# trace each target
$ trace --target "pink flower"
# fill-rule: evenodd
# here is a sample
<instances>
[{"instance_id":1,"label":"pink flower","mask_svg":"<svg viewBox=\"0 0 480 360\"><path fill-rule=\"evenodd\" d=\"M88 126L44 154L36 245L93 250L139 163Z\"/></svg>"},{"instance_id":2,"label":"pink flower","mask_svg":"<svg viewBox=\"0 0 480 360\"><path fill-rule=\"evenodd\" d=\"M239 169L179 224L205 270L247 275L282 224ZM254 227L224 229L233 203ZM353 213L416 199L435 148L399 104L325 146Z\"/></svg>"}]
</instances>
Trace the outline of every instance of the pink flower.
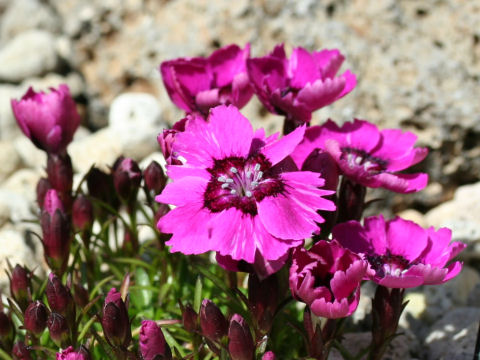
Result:
<instances>
[{"instance_id":1,"label":"pink flower","mask_svg":"<svg viewBox=\"0 0 480 360\"><path fill-rule=\"evenodd\" d=\"M445 267L447 263L465 248L465 244L458 242L450 244L451 232L448 228L441 228L436 232L433 227L425 229L414 223L398 217L392 220L387 221L381 216L365 218L363 227L358 221L351 221L337 225L333 230L333 236L344 246L354 252L362 255L370 264L370 270L369 277L375 282L383 286L393 288L408 288L423 285L441 284L455 277L461 270L462 266L461 262L455 262Z\"/></svg>"},{"instance_id":2,"label":"pink flower","mask_svg":"<svg viewBox=\"0 0 480 360\"><path fill-rule=\"evenodd\" d=\"M257 250L255 254L255 258L253 263L249 263L242 260L233 260L232 257L228 255L224 256L217 253L216 258L217 263L223 268L229 271L238 272L244 272L253 273L257 274L260 279L264 279L274 273L280 270L284 265L287 261L289 256L289 252L287 252L282 256L278 259L274 260L267 260L262 256L258 250Z\"/></svg>"},{"instance_id":3,"label":"pink flower","mask_svg":"<svg viewBox=\"0 0 480 360\"><path fill-rule=\"evenodd\" d=\"M63 152L71 141L75 132L79 125L81 119L76 109L75 103L71 96L67 85L63 84L56 89L51 88L51 92L47 94L41 92L37 93L30 87L25 95L19 101L12 99L11 104L16 119L23 133L39 148L50 153L58 153Z\"/></svg>"},{"instance_id":4,"label":"pink flower","mask_svg":"<svg viewBox=\"0 0 480 360\"><path fill-rule=\"evenodd\" d=\"M398 172L418 163L425 158L428 152L427 148L414 148L414 144L417 138L412 132L403 132L398 129L386 129L379 131L375 125L366 121L355 119L353 123L348 121L341 128L329 119L324 125L309 128L303 141L292 156L297 164L307 157L310 152L319 149L328 153L336 162L341 172L353 181L367 187L375 188L382 187L400 193L407 193L419 191L427 185L428 175L424 173L402 174Z\"/></svg>"},{"instance_id":5,"label":"pink flower","mask_svg":"<svg viewBox=\"0 0 480 360\"><path fill-rule=\"evenodd\" d=\"M183 163L177 158L178 154L173 150L175 139L177 134L185 131L185 127L187 122L195 118L195 115L188 114L186 117L176 122L171 129L164 129L162 133L157 136L157 140L160 146L165 159L168 165L180 165Z\"/></svg>"},{"instance_id":6,"label":"pink flower","mask_svg":"<svg viewBox=\"0 0 480 360\"><path fill-rule=\"evenodd\" d=\"M172 101L180 108L188 112L198 112L204 115L208 114L209 109L221 104L232 104L240 108L247 104L253 93L246 70L246 60L249 56L250 46L248 43L243 50L236 45L231 45L218 49L207 58L198 57L194 58L181 58L161 63L160 69L165 86Z\"/></svg>"},{"instance_id":7,"label":"pink flower","mask_svg":"<svg viewBox=\"0 0 480 360\"><path fill-rule=\"evenodd\" d=\"M153 360L158 358L165 359L171 359L172 356L170 348L166 342L164 336L160 327L154 321L150 320L144 320L141 327L140 332L140 336L139 340L140 346L140 351L142 355L142 359L147 360Z\"/></svg>"},{"instance_id":8,"label":"pink flower","mask_svg":"<svg viewBox=\"0 0 480 360\"><path fill-rule=\"evenodd\" d=\"M349 316L355 311L358 305L360 294L360 283L364 276L367 269L367 263L357 255L341 246L334 240L330 242L320 240L308 251L301 247L295 250L289 278L291 291L294 297L306 303L315 315L328 318L337 318Z\"/></svg>"},{"instance_id":9,"label":"pink flower","mask_svg":"<svg viewBox=\"0 0 480 360\"><path fill-rule=\"evenodd\" d=\"M302 122L310 121L312 112L330 104L348 94L356 85L356 77L348 70L338 77L336 75L344 60L344 56L337 50L325 50L309 53L306 49L299 47L293 50L291 57L287 60L283 44L276 46L274 50L267 56L259 58L254 58L247 60L247 66L249 77L260 100L267 108L272 113L284 115Z\"/></svg>"},{"instance_id":10,"label":"pink flower","mask_svg":"<svg viewBox=\"0 0 480 360\"><path fill-rule=\"evenodd\" d=\"M69 346L69 347L56 354L56 360L86 360L86 358L83 354L79 352L75 352L72 346Z\"/></svg>"},{"instance_id":11,"label":"pink flower","mask_svg":"<svg viewBox=\"0 0 480 360\"><path fill-rule=\"evenodd\" d=\"M321 197L333 192L319 189L324 182L317 173L296 171L295 165L286 159L303 137L305 128L301 127L278 141L275 135L265 139L263 128L254 133L249 121L233 106L220 106L211 110L208 123L198 118L189 122L185 131L176 135L175 149L185 160L185 165L168 167L168 174L173 180L155 200L159 202L176 205L174 209L160 219L157 225L161 232L174 234L167 243L173 252L179 251L185 254L196 254L215 250L223 256L229 255L233 260L243 260L254 264L256 251L267 261L280 259L291 247L298 246L318 228L317 224L323 221L317 210L335 210L335 204Z\"/></svg>"}]
</instances>

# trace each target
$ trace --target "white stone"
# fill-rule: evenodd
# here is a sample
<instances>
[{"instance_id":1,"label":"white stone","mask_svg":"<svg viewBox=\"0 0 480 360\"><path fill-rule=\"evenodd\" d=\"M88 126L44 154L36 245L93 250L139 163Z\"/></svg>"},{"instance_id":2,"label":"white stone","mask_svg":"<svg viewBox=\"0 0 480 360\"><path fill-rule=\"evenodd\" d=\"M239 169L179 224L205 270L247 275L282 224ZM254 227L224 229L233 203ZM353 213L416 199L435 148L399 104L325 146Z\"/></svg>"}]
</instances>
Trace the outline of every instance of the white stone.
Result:
<instances>
[{"instance_id":1,"label":"white stone","mask_svg":"<svg viewBox=\"0 0 480 360\"><path fill-rule=\"evenodd\" d=\"M45 31L35 30L31 30L19 34L8 42L0 50L0 64L3 64L0 68L0 80L15 82L19 82L29 77L42 75L53 70L57 65L57 56L54 38L51 34Z\"/></svg>"},{"instance_id":2,"label":"white stone","mask_svg":"<svg viewBox=\"0 0 480 360\"><path fill-rule=\"evenodd\" d=\"M0 141L0 181L2 181L13 173L19 167L21 163L21 159L16 150L14 144L10 141Z\"/></svg>"}]
</instances>

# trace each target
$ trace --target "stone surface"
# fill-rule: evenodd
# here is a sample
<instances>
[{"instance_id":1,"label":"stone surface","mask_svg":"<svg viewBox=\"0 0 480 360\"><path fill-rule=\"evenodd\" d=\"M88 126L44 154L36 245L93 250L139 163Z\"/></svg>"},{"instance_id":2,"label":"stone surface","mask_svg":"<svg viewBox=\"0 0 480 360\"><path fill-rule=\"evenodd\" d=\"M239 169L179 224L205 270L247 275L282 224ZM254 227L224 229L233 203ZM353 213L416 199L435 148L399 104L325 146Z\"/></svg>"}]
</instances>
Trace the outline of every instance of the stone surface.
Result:
<instances>
[{"instance_id":1,"label":"stone surface","mask_svg":"<svg viewBox=\"0 0 480 360\"><path fill-rule=\"evenodd\" d=\"M462 307L464 308L458 308L448 312L432 326L431 330L425 341L428 360L469 360L473 358L475 343L479 324L480 314L480 309L476 308Z\"/></svg>"},{"instance_id":2,"label":"stone surface","mask_svg":"<svg viewBox=\"0 0 480 360\"><path fill-rule=\"evenodd\" d=\"M29 77L42 75L56 68L57 64L57 56L54 38L50 33L38 30L30 30L19 34L13 38L0 49L0 62L2 65L0 68L0 80L12 82L19 82Z\"/></svg>"},{"instance_id":3,"label":"stone surface","mask_svg":"<svg viewBox=\"0 0 480 360\"><path fill-rule=\"evenodd\" d=\"M12 174L15 170L19 168L21 164L21 159L14 145L11 141L0 141L0 182Z\"/></svg>"}]
</instances>

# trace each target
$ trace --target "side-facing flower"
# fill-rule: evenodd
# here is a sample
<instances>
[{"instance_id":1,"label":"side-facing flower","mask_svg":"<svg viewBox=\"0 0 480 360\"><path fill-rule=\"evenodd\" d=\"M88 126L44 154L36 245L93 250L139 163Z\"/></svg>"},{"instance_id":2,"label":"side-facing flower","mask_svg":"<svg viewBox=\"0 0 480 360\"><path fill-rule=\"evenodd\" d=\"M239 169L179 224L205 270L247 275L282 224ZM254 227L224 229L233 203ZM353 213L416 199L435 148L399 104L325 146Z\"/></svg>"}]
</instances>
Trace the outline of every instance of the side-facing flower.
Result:
<instances>
[{"instance_id":1,"label":"side-facing flower","mask_svg":"<svg viewBox=\"0 0 480 360\"><path fill-rule=\"evenodd\" d=\"M208 123L199 119L189 122L185 131L176 135L175 149L185 160L185 165L168 167L168 174L173 180L155 200L164 203L178 206L161 218L157 225L161 232L174 234L167 243L173 252L179 251L185 254L197 254L209 251L216 251L222 255L228 255L234 260L244 260L249 263L254 263L257 250L265 260L278 260L291 248L299 245L317 229L323 219L316 210L335 210L334 204L322 197L333 192L319 189L324 183L317 173L296 171L295 165L286 159L302 138L305 128L301 127L278 141L275 136L266 139L262 129L254 133L249 121L233 106L220 106L211 110Z\"/></svg>"},{"instance_id":2,"label":"side-facing flower","mask_svg":"<svg viewBox=\"0 0 480 360\"><path fill-rule=\"evenodd\" d=\"M289 60L286 55L283 44L277 46L270 54L264 57L247 59L247 67L250 79L260 100L267 108L272 113L284 115L301 123L310 121L312 112L330 104L348 94L356 85L356 77L348 70L339 76L336 75L344 60L344 56L336 49L310 52L300 47L294 49Z\"/></svg>"},{"instance_id":3,"label":"side-facing flower","mask_svg":"<svg viewBox=\"0 0 480 360\"><path fill-rule=\"evenodd\" d=\"M357 308L360 295L360 283L365 275L368 264L357 255L341 246L334 240L330 242L320 240L308 251L303 248L299 248L294 251L292 264L289 278L291 291L294 297L306 303L315 315L328 318L339 318L351 315Z\"/></svg>"},{"instance_id":4,"label":"side-facing flower","mask_svg":"<svg viewBox=\"0 0 480 360\"><path fill-rule=\"evenodd\" d=\"M240 108L247 104L253 93L246 70L246 60L249 56L250 47L248 43L243 50L236 45L226 46L215 51L207 58L198 57L192 58L180 58L164 62L160 65L160 70L164 84L171 99L178 107L188 112L198 112L204 115L208 114L210 108L223 104L232 104Z\"/></svg>"},{"instance_id":5,"label":"side-facing flower","mask_svg":"<svg viewBox=\"0 0 480 360\"><path fill-rule=\"evenodd\" d=\"M362 255L365 260L370 264L369 277L375 282L383 286L393 288L408 288L425 285L441 284L453 278L461 271L462 263L455 262L445 266L451 260L467 246L460 242L454 242L450 244L451 232L448 228L441 228L437 231L432 227L425 229L411 221L397 217L393 220L385 221L382 215L365 218L363 227L358 221L351 221L337 225L333 230L333 236L344 246L354 252Z\"/></svg>"},{"instance_id":6,"label":"side-facing flower","mask_svg":"<svg viewBox=\"0 0 480 360\"><path fill-rule=\"evenodd\" d=\"M67 85L63 84L56 89L52 88L50 93L36 92L30 87L25 95L19 101L11 99L11 104L16 119L23 133L39 148L50 153L56 153L63 152L72 140L75 132L79 125L81 119L76 109L75 103L71 96Z\"/></svg>"},{"instance_id":7,"label":"side-facing flower","mask_svg":"<svg viewBox=\"0 0 480 360\"><path fill-rule=\"evenodd\" d=\"M45 259L50 267L58 276L62 275L66 267L68 261L70 245L72 240L71 231L71 221L65 212L56 190L51 189L47 191L44 201L44 207L41 218L41 226L43 235L42 242L44 249L44 253Z\"/></svg>"},{"instance_id":8,"label":"side-facing flower","mask_svg":"<svg viewBox=\"0 0 480 360\"><path fill-rule=\"evenodd\" d=\"M150 320L143 320L141 326L139 338L140 346L140 351L142 355L142 359L146 360L150 360L161 359L168 360L172 359L172 356L170 348L166 342L164 336L160 327L154 321Z\"/></svg>"},{"instance_id":9,"label":"side-facing flower","mask_svg":"<svg viewBox=\"0 0 480 360\"><path fill-rule=\"evenodd\" d=\"M103 316L101 320L101 324L106 338L112 346L123 348L127 347L130 342L132 337L131 330L130 320L129 320L127 308L119 292L114 288L112 288L107 295L105 301L103 309Z\"/></svg>"},{"instance_id":10,"label":"side-facing flower","mask_svg":"<svg viewBox=\"0 0 480 360\"><path fill-rule=\"evenodd\" d=\"M408 132L404 132L399 129L385 129L380 131L375 125L364 120L356 119L352 122L347 122L341 128L330 119L322 126L312 127L305 138L302 152L306 152L308 148L321 150L330 154L338 165L341 173L355 182L367 187L375 188L382 187L395 192L404 193L416 192L424 188L428 181L428 175L424 173L404 174L398 172L416 164L423 160L429 151L425 148L414 148L414 144L417 138L415 134Z\"/></svg>"}]
</instances>

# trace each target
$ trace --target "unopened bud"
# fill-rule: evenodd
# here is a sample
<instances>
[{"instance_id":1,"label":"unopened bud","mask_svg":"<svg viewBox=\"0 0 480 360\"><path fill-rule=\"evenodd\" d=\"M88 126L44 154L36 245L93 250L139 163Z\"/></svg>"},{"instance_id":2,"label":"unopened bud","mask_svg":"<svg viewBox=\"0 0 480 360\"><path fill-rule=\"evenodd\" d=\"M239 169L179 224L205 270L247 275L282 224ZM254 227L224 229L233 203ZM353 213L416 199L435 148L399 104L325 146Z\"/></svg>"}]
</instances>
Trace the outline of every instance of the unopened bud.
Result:
<instances>
[{"instance_id":1,"label":"unopened bud","mask_svg":"<svg viewBox=\"0 0 480 360\"><path fill-rule=\"evenodd\" d=\"M82 195L78 195L73 204L72 213L72 220L74 227L75 231L82 231L87 229L91 227L93 223L94 216L93 215L93 206L90 200L86 196Z\"/></svg>"},{"instance_id":2,"label":"unopened bud","mask_svg":"<svg viewBox=\"0 0 480 360\"><path fill-rule=\"evenodd\" d=\"M24 317L24 327L29 331L38 337L42 333L45 328L47 324L48 313L48 309L46 307L42 302L37 300L37 301L30 303L25 312Z\"/></svg>"},{"instance_id":3,"label":"unopened bud","mask_svg":"<svg viewBox=\"0 0 480 360\"><path fill-rule=\"evenodd\" d=\"M107 295L105 300L101 322L105 336L111 345L117 347L125 347L131 342L131 331L127 308L121 297L121 294L114 288L112 288Z\"/></svg>"},{"instance_id":4,"label":"unopened bud","mask_svg":"<svg viewBox=\"0 0 480 360\"><path fill-rule=\"evenodd\" d=\"M140 344L140 351L144 360L153 360L157 359L172 360L172 354L170 348L166 342L163 334L160 327L154 321L150 320L144 320L141 327L139 340Z\"/></svg>"},{"instance_id":5,"label":"unopened bud","mask_svg":"<svg viewBox=\"0 0 480 360\"><path fill-rule=\"evenodd\" d=\"M74 293L73 295L75 303L80 307L85 307L89 302L89 296L88 292L80 283L76 282L73 285Z\"/></svg>"},{"instance_id":6,"label":"unopened bud","mask_svg":"<svg viewBox=\"0 0 480 360\"><path fill-rule=\"evenodd\" d=\"M48 179L53 188L62 194L68 194L72 191L73 177L73 172L71 159L69 155L65 153L66 154L48 154L47 165L47 171Z\"/></svg>"},{"instance_id":7,"label":"unopened bud","mask_svg":"<svg viewBox=\"0 0 480 360\"><path fill-rule=\"evenodd\" d=\"M120 157L115 163L113 169L113 179L115 188L118 194L121 199L128 203L134 199L140 186L142 175L141 171L138 165L135 161L130 158L124 158Z\"/></svg>"},{"instance_id":8,"label":"unopened bud","mask_svg":"<svg viewBox=\"0 0 480 360\"><path fill-rule=\"evenodd\" d=\"M93 197L109 205L115 209L118 207L118 199L113 183L113 178L111 174L108 174L99 169L95 167L91 169L87 175L87 185L89 194ZM104 211L105 211L103 207L99 206L100 215L103 215Z\"/></svg>"},{"instance_id":9,"label":"unopened bud","mask_svg":"<svg viewBox=\"0 0 480 360\"><path fill-rule=\"evenodd\" d=\"M152 161L146 169L145 168L144 174L145 184L148 190L154 192L152 193L158 194L162 191L166 184L167 180L162 168L156 161Z\"/></svg>"},{"instance_id":10,"label":"unopened bud","mask_svg":"<svg viewBox=\"0 0 480 360\"><path fill-rule=\"evenodd\" d=\"M48 190L52 189L52 185L51 184L47 178L41 178L38 182L36 188L36 194L37 202L41 210L42 208L43 210L45 196Z\"/></svg>"},{"instance_id":11,"label":"unopened bud","mask_svg":"<svg viewBox=\"0 0 480 360\"><path fill-rule=\"evenodd\" d=\"M244 319L239 315L235 314L230 321L230 324L228 332L229 343L228 344L228 349L232 360L252 360L254 356L254 351L255 349L254 345L252 335L248 326Z\"/></svg>"},{"instance_id":12,"label":"unopened bud","mask_svg":"<svg viewBox=\"0 0 480 360\"><path fill-rule=\"evenodd\" d=\"M12 351L12 354L13 360L31 360L32 358L29 350L23 341L19 341L14 344Z\"/></svg>"},{"instance_id":13,"label":"unopened bud","mask_svg":"<svg viewBox=\"0 0 480 360\"><path fill-rule=\"evenodd\" d=\"M218 341L223 337L227 335L228 327L228 323L226 319L218 307L211 301L207 299L203 299L200 311L200 325L202 330L202 334L209 339L213 341Z\"/></svg>"},{"instance_id":14,"label":"unopened bud","mask_svg":"<svg viewBox=\"0 0 480 360\"><path fill-rule=\"evenodd\" d=\"M61 347L68 343L69 337L69 327L66 319L61 315L55 312L51 312L48 318L47 322L47 326L49 330L50 336L57 346Z\"/></svg>"},{"instance_id":15,"label":"unopened bud","mask_svg":"<svg viewBox=\"0 0 480 360\"><path fill-rule=\"evenodd\" d=\"M183 327L189 332L196 332L198 329L198 315L189 303L183 308L182 319Z\"/></svg>"},{"instance_id":16,"label":"unopened bud","mask_svg":"<svg viewBox=\"0 0 480 360\"><path fill-rule=\"evenodd\" d=\"M16 302L23 311L27 308L29 300L29 294L31 287L31 273L21 266L17 264L12 271L10 282L10 287L11 295Z\"/></svg>"},{"instance_id":17,"label":"unopened bud","mask_svg":"<svg viewBox=\"0 0 480 360\"><path fill-rule=\"evenodd\" d=\"M272 325L273 319L278 306L279 290L278 281L276 275L274 274L262 280L255 274L250 274L248 281L248 298L250 302L250 308L252 312L253 318L256 323L256 327L264 334L268 333Z\"/></svg>"},{"instance_id":18,"label":"unopened bud","mask_svg":"<svg viewBox=\"0 0 480 360\"><path fill-rule=\"evenodd\" d=\"M75 305L70 291L67 287L63 285L61 281L54 273L50 273L45 291L49 306L52 311L62 315L69 321L75 321Z\"/></svg>"}]
</instances>

